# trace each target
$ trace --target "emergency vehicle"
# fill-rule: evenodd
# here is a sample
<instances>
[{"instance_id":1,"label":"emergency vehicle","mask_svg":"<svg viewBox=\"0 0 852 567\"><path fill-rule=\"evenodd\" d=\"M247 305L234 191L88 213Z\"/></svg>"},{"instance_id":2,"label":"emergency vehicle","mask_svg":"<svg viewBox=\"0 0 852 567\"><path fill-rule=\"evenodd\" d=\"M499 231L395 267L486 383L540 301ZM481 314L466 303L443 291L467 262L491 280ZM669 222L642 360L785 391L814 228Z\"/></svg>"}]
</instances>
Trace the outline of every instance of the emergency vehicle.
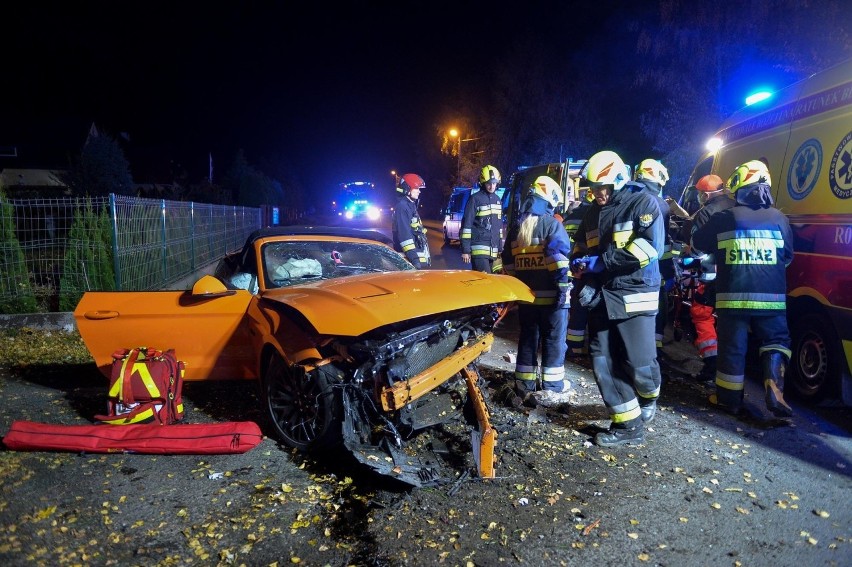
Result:
<instances>
[{"instance_id":1,"label":"emergency vehicle","mask_svg":"<svg viewBox=\"0 0 852 567\"><path fill-rule=\"evenodd\" d=\"M454 241L459 241L459 235L465 207L470 196L480 190L479 187L455 187L450 197L446 207L441 211L444 216L443 227L444 241L445 245L449 245ZM506 187L500 187L496 189L496 194L503 204L503 208L505 211L506 203L504 197L506 193Z\"/></svg>"},{"instance_id":2,"label":"emergency vehicle","mask_svg":"<svg viewBox=\"0 0 852 567\"><path fill-rule=\"evenodd\" d=\"M504 216L507 226L517 223L520 205L536 178L543 175L550 176L558 183L564 192L563 203L581 200L589 188L580 186L580 173L588 160L574 160L570 158L564 161L530 166L520 166L510 177L508 191L508 196L504 200Z\"/></svg>"},{"instance_id":3,"label":"emergency vehicle","mask_svg":"<svg viewBox=\"0 0 852 567\"><path fill-rule=\"evenodd\" d=\"M852 404L852 63L850 59L780 90L767 100L745 107L726 120L708 144L707 151L695 167L679 203L689 210L689 190L701 176L713 173L726 180L738 165L751 160L763 160L769 168L775 206L787 215L794 232L794 259L787 271L787 311L792 340L792 356L785 389L808 401L840 395L845 403Z\"/></svg>"}]
</instances>

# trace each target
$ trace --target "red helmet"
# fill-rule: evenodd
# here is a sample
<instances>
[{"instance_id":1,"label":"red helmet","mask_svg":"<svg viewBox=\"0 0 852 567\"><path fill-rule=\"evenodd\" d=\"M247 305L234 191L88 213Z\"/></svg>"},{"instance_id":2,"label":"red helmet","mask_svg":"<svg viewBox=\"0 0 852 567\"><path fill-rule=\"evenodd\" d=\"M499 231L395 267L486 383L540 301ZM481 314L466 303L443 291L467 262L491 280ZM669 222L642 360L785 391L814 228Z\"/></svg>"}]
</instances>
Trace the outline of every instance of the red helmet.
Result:
<instances>
[{"instance_id":1,"label":"red helmet","mask_svg":"<svg viewBox=\"0 0 852 567\"><path fill-rule=\"evenodd\" d=\"M403 174L399 179L396 191L408 197L413 189L425 189L425 182L419 175L411 173Z\"/></svg>"},{"instance_id":2,"label":"red helmet","mask_svg":"<svg viewBox=\"0 0 852 567\"><path fill-rule=\"evenodd\" d=\"M724 185L724 181L718 176L714 174L704 176L698 180L695 186L697 190L705 193L714 192L723 189Z\"/></svg>"}]
</instances>

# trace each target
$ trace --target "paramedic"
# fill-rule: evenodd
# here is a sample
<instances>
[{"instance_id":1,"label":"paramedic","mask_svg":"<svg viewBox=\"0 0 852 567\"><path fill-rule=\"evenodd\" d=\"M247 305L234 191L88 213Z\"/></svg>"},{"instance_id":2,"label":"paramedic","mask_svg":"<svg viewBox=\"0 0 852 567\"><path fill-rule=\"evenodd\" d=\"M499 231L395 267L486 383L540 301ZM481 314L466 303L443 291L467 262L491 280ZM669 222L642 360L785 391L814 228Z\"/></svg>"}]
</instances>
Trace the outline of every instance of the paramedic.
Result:
<instances>
[{"instance_id":1,"label":"paramedic","mask_svg":"<svg viewBox=\"0 0 852 567\"><path fill-rule=\"evenodd\" d=\"M460 235L461 257L464 264L472 264L472 268L477 271L491 273L493 269L493 265L500 252L503 234L502 211L502 203L496 192L501 181L500 172L493 166L487 165L482 168L479 178L479 191L472 193L466 204L461 224Z\"/></svg>"},{"instance_id":2,"label":"paramedic","mask_svg":"<svg viewBox=\"0 0 852 567\"><path fill-rule=\"evenodd\" d=\"M792 409L783 398L783 378L791 355L790 338L786 317L786 268L793 260L793 244L792 231L787 217L772 205L770 174L764 162L755 159L737 167L726 184L736 203L733 207L716 213L692 234L692 248L715 254L717 272L716 283L716 302L718 345L716 392L709 401L733 415L743 415L744 379L749 330L758 340L767 409L780 418L792 416Z\"/></svg>"},{"instance_id":3,"label":"paramedic","mask_svg":"<svg viewBox=\"0 0 852 567\"><path fill-rule=\"evenodd\" d=\"M714 312L716 267L714 254L693 249L687 245L681 260L685 267L697 273L697 283L690 309L690 315L696 332L695 345L704 363L697 379L703 382L711 381L715 379L718 344ZM701 207L692 217L688 234L683 235L683 242L690 242L691 233L703 226L714 213L731 208L736 204L721 178L711 173L699 179L696 184L697 196Z\"/></svg>"},{"instance_id":4,"label":"paramedic","mask_svg":"<svg viewBox=\"0 0 852 567\"><path fill-rule=\"evenodd\" d=\"M614 151L601 151L591 157L585 167L584 174L595 196L595 202L578 227L571 257L572 273L581 277L579 299L589 310L589 348L596 382L611 419L610 429L595 435L595 443L605 447L642 443L644 439L644 424L653 420L660 391L661 376L654 343L654 327L658 304L660 281L658 261L663 252L665 233L664 221L656 200L644 190L644 186L630 181L628 168Z\"/></svg>"}]
</instances>

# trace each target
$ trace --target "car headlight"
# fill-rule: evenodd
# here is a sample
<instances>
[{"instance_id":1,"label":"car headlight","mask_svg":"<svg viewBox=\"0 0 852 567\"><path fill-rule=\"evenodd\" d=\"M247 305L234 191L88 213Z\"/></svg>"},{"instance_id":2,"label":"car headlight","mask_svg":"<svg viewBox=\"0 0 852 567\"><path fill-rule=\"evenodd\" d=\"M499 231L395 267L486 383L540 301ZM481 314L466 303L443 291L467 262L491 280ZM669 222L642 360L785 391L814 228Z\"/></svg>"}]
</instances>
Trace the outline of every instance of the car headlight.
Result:
<instances>
[{"instance_id":1,"label":"car headlight","mask_svg":"<svg viewBox=\"0 0 852 567\"><path fill-rule=\"evenodd\" d=\"M350 219L350 220L354 217L354 213L350 210L346 210L344 215L346 219Z\"/></svg>"},{"instance_id":2,"label":"car headlight","mask_svg":"<svg viewBox=\"0 0 852 567\"><path fill-rule=\"evenodd\" d=\"M381 216L381 212L379 208L375 207L369 207L367 210L367 215L368 219L373 220L378 220Z\"/></svg>"}]
</instances>

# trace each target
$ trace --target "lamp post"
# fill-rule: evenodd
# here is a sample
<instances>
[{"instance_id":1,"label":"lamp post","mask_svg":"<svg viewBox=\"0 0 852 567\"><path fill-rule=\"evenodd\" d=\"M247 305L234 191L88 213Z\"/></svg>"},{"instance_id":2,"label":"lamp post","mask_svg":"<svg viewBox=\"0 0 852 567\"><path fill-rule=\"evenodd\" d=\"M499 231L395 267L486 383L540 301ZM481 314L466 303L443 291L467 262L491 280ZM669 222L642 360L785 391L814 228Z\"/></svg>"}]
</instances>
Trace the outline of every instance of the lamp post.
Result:
<instances>
[{"instance_id":1,"label":"lamp post","mask_svg":"<svg viewBox=\"0 0 852 567\"><path fill-rule=\"evenodd\" d=\"M458 138L457 155L457 185L461 185L461 176L460 172L461 166L461 152L462 142L476 141L482 138L480 137L466 138L462 138L461 132L453 127L448 133L451 138ZM484 153L482 152L472 152L471 155L479 153Z\"/></svg>"}]
</instances>

